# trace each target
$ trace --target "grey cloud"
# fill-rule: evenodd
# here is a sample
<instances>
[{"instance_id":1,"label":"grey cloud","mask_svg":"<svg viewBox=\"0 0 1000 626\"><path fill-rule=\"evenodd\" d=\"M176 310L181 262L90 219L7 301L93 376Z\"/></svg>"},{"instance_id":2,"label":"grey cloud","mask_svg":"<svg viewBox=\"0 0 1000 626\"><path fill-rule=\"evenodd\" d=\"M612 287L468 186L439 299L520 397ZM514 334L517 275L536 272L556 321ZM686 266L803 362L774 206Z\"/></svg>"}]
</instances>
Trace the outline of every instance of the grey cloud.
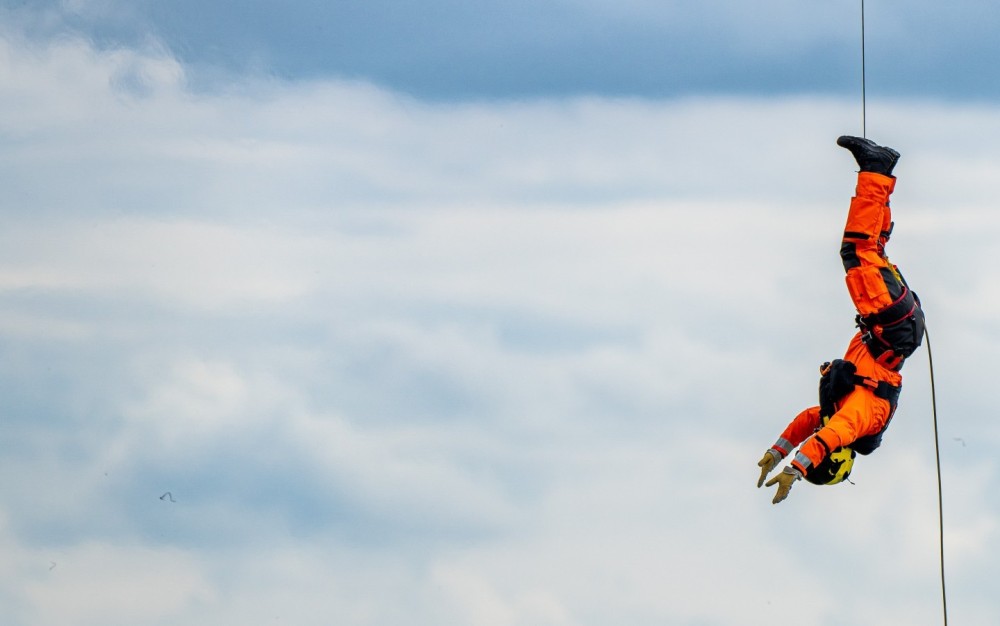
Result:
<instances>
[{"instance_id":1,"label":"grey cloud","mask_svg":"<svg viewBox=\"0 0 1000 626\"><path fill-rule=\"evenodd\" d=\"M431 2L197 2L4 2L11 19L38 33L70 31L84 34L105 47L132 46L159 40L194 69L197 80L210 86L218 80L220 70L295 78L335 77L364 80L433 100L583 95L666 97L697 94L831 94L860 97L860 8L857 4L801 2L778 0L751 5L725 0L697 3L675 2L461 2L438 0ZM969 0L955 3L876 3L867 7L867 75L872 95L991 100L997 96L992 69L982 61L996 56L996 44L988 25L995 21L996 7ZM142 84L129 79L122 84L142 91Z\"/></svg>"}]
</instances>

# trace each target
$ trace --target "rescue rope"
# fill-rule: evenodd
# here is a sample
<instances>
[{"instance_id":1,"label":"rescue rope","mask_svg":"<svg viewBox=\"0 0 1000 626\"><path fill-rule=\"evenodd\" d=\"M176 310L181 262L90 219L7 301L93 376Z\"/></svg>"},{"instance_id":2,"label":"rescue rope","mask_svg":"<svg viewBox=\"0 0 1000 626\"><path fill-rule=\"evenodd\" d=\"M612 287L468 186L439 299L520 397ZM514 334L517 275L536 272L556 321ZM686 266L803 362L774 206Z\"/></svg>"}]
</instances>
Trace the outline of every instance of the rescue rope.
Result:
<instances>
[{"instance_id":1,"label":"rescue rope","mask_svg":"<svg viewBox=\"0 0 1000 626\"><path fill-rule=\"evenodd\" d=\"M924 333L926 340L929 364L933 420L935 443L935 450L937 473L939 525L940 567L942 602L944 621L944 625L947 626L948 621L947 614L947 602L945 580L944 541L943 497L941 471L940 452L936 405L936 398L933 361L929 334L925 326Z\"/></svg>"}]
</instances>

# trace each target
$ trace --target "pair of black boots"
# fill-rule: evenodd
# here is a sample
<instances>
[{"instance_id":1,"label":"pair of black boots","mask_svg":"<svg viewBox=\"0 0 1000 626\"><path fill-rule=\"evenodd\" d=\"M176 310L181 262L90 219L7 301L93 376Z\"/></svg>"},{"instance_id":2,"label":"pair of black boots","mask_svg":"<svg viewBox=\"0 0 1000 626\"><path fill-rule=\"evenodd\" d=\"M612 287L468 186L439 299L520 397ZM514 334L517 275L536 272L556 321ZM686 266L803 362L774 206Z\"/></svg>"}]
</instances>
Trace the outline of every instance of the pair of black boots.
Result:
<instances>
[{"instance_id":1,"label":"pair of black boots","mask_svg":"<svg viewBox=\"0 0 1000 626\"><path fill-rule=\"evenodd\" d=\"M893 169L901 154L891 148L880 146L869 139L846 135L838 138L837 144L847 149L852 153L856 160L861 172L870 172L890 176Z\"/></svg>"}]
</instances>

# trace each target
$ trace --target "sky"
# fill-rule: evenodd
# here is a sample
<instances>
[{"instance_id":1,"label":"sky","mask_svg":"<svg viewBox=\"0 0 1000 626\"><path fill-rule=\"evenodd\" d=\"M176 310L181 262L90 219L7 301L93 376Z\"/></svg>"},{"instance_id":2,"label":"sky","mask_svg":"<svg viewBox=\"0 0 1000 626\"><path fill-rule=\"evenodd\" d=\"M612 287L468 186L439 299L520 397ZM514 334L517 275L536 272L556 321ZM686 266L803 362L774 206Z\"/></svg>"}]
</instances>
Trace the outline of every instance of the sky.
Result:
<instances>
[{"instance_id":1,"label":"sky","mask_svg":"<svg viewBox=\"0 0 1000 626\"><path fill-rule=\"evenodd\" d=\"M0 1L0 497L0 612L9 626L183 625L528 626L843 624L927 625L942 623L934 405L937 401L949 618L962 625L996 625L1000 537L994 356L999 348L1000 118L994 8L986 3L867 2L865 106L862 110L859 3L578 1L506 2L202 2ZM817 365L842 354L855 328L837 251L857 168L835 138L862 132L901 151L890 254L925 304L930 342L907 362L901 404L879 452L856 462L851 483L822 488L800 482L777 507L756 483L758 458L799 410L816 402Z\"/></svg>"}]
</instances>

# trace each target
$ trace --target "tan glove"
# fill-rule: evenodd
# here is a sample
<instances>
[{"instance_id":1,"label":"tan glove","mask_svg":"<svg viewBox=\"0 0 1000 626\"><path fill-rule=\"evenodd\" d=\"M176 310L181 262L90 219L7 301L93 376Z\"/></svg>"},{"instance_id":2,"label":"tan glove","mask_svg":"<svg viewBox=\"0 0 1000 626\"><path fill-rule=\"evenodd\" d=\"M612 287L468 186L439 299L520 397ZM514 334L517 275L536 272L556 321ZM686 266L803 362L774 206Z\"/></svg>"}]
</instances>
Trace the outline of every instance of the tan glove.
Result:
<instances>
[{"instance_id":1,"label":"tan glove","mask_svg":"<svg viewBox=\"0 0 1000 626\"><path fill-rule=\"evenodd\" d=\"M765 486L769 487L776 484L778 485L776 493L771 504L776 504L784 500L788 495L794 483L803 477L802 473L797 469L790 466L786 466L781 473L770 479Z\"/></svg>"},{"instance_id":2,"label":"tan glove","mask_svg":"<svg viewBox=\"0 0 1000 626\"><path fill-rule=\"evenodd\" d=\"M778 452L772 448L767 450L757 465L761 468L761 472L757 485L758 489L761 487L768 474L775 468L782 458Z\"/></svg>"}]
</instances>

